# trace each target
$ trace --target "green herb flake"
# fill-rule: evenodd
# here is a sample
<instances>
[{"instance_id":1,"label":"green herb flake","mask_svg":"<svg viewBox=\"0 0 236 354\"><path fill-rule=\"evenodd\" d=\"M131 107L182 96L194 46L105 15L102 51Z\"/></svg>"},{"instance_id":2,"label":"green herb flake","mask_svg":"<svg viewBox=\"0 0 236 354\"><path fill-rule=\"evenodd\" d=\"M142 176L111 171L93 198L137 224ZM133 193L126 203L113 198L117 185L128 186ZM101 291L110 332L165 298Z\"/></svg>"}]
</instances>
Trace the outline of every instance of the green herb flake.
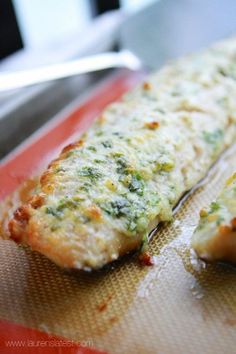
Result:
<instances>
[{"instance_id":1,"label":"green herb flake","mask_svg":"<svg viewBox=\"0 0 236 354\"><path fill-rule=\"evenodd\" d=\"M100 143L106 148L112 148L113 147L113 143L109 140L107 140Z\"/></svg>"},{"instance_id":2,"label":"green herb flake","mask_svg":"<svg viewBox=\"0 0 236 354\"><path fill-rule=\"evenodd\" d=\"M95 152L98 150L93 146L88 146L87 149L91 151Z\"/></svg>"},{"instance_id":3,"label":"green herb flake","mask_svg":"<svg viewBox=\"0 0 236 354\"><path fill-rule=\"evenodd\" d=\"M96 133L96 137L97 135L98 137L103 135L103 132L101 131L97 131Z\"/></svg>"},{"instance_id":4,"label":"green herb flake","mask_svg":"<svg viewBox=\"0 0 236 354\"><path fill-rule=\"evenodd\" d=\"M117 166L118 164L117 170L116 168L117 173L124 174L128 174L128 167L129 167L127 162L125 158L121 156L122 157L117 158L116 160Z\"/></svg>"},{"instance_id":5,"label":"green herb flake","mask_svg":"<svg viewBox=\"0 0 236 354\"><path fill-rule=\"evenodd\" d=\"M168 172L172 171L175 165L173 161L162 161L164 162L159 161L156 163L155 170L158 171Z\"/></svg>"},{"instance_id":6,"label":"green herb flake","mask_svg":"<svg viewBox=\"0 0 236 354\"><path fill-rule=\"evenodd\" d=\"M88 178L92 181L96 181L98 179L102 177L102 173L96 168L88 166L86 166L77 172L79 176L83 177L87 177Z\"/></svg>"},{"instance_id":7,"label":"green herb flake","mask_svg":"<svg viewBox=\"0 0 236 354\"><path fill-rule=\"evenodd\" d=\"M94 162L99 164L103 163L107 163L106 162L105 160L98 159L94 159Z\"/></svg>"},{"instance_id":8,"label":"green herb flake","mask_svg":"<svg viewBox=\"0 0 236 354\"><path fill-rule=\"evenodd\" d=\"M118 218L126 215L129 211L130 206L130 202L125 198L124 197L120 197L115 200L111 202L102 204L101 207L101 209L105 211L108 214L114 217L118 217Z\"/></svg>"},{"instance_id":9,"label":"green herb flake","mask_svg":"<svg viewBox=\"0 0 236 354\"><path fill-rule=\"evenodd\" d=\"M61 172L65 172L66 171L65 168L59 167L57 168L56 168L55 172L57 173Z\"/></svg>"},{"instance_id":10,"label":"green herb flake","mask_svg":"<svg viewBox=\"0 0 236 354\"><path fill-rule=\"evenodd\" d=\"M137 224L137 223L132 220L128 223L128 230L132 232L136 230Z\"/></svg>"},{"instance_id":11,"label":"green herb flake","mask_svg":"<svg viewBox=\"0 0 236 354\"><path fill-rule=\"evenodd\" d=\"M141 254L147 252L148 248L148 242L149 242L148 238L148 234L146 233L143 238L142 241L140 249L140 252Z\"/></svg>"},{"instance_id":12,"label":"green herb flake","mask_svg":"<svg viewBox=\"0 0 236 354\"><path fill-rule=\"evenodd\" d=\"M128 189L131 191L129 192L134 192L141 196L143 195L144 191L144 183L140 175L136 174L137 175L133 175L130 183L128 187Z\"/></svg>"},{"instance_id":13,"label":"green herb flake","mask_svg":"<svg viewBox=\"0 0 236 354\"><path fill-rule=\"evenodd\" d=\"M113 152L111 155L116 158L120 157L124 155L124 153L120 152Z\"/></svg>"},{"instance_id":14,"label":"green herb flake","mask_svg":"<svg viewBox=\"0 0 236 354\"><path fill-rule=\"evenodd\" d=\"M61 215L60 211L59 211L55 208L47 206L45 211L47 215L48 214L54 216L58 219L62 218L61 217Z\"/></svg>"},{"instance_id":15,"label":"green herb flake","mask_svg":"<svg viewBox=\"0 0 236 354\"><path fill-rule=\"evenodd\" d=\"M218 211L220 209L220 205L216 202L212 202L210 206L210 210L209 213L212 213Z\"/></svg>"},{"instance_id":16,"label":"green herb flake","mask_svg":"<svg viewBox=\"0 0 236 354\"><path fill-rule=\"evenodd\" d=\"M147 226L148 222L148 218L146 216L146 203L143 201L140 202L128 200L126 196L119 196L116 200L109 202L100 204L101 209L111 216L115 218L125 218L126 228L129 235L136 232L140 232L144 231Z\"/></svg>"},{"instance_id":17,"label":"green herb flake","mask_svg":"<svg viewBox=\"0 0 236 354\"><path fill-rule=\"evenodd\" d=\"M69 151L66 155L65 157L68 158L74 155L75 153L75 151Z\"/></svg>"},{"instance_id":18,"label":"green herb flake","mask_svg":"<svg viewBox=\"0 0 236 354\"><path fill-rule=\"evenodd\" d=\"M236 79L236 65L233 63L232 63L225 68L221 68L223 67L218 68L218 72L223 76L225 77L229 77L233 79Z\"/></svg>"},{"instance_id":19,"label":"green herb flake","mask_svg":"<svg viewBox=\"0 0 236 354\"><path fill-rule=\"evenodd\" d=\"M50 228L50 229L52 232L56 231L61 227L58 225L52 225Z\"/></svg>"},{"instance_id":20,"label":"green herb flake","mask_svg":"<svg viewBox=\"0 0 236 354\"><path fill-rule=\"evenodd\" d=\"M222 129L218 129L212 132L208 132L204 131L203 134L203 138L207 143L211 145L215 148L217 148L223 137L223 133Z\"/></svg>"},{"instance_id":21,"label":"green herb flake","mask_svg":"<svg viewBox=\"0 0 236 354\"><path fill-rule=\"evenodd\" d=\"M160 108L157 108L154 110L160 113L165 114L165 111L164 110Z\"/></svg>"},{"instance_id":22,"label":"green herb flake","mask_svg":"<svg viewBox=\"0 0 236 354\"><path fill-rule=\"evenodd\" d=\"M52 215L56 217L60 217L60 213L56 210L58 209L48 206L47 206L45 211L46 213L47 214Z\"/></svg>"},{"instance_id":23,"label":"green herb flake","mask_svg":"<svg viewBox=\"0 0 236 354\"><path fill-rule=\"evenodd\" d=\"M112 134L116 136L120 139L123 139L124 138L123 134L122 134L119 132L113 132Z\"/></svg>"},{"instance_id":24,"label":"green herb flake","mask_svg":"<svg viewBox=\"0 0 236 354\"><path fill-rule=\"evenodd\" d=\"M83 184L79 189L83 191L89 192L90 188L91 190L92 185L91 184L86 182L86 183Z\"/></svg>"},{"instance_id":25,"label":"green herb flake","mask_svg":"<svg viewBox=\"0 0 236 354\"><path fill-rule=\"evenodd\" d=\"M60 212L67 208L68 209L75 209L77 208L79 204L83 199L77 198L79 197L75 197L73 198L64 198L60 200L58 205L56 209L56 210Z\"/></svg>"}]
</instances>

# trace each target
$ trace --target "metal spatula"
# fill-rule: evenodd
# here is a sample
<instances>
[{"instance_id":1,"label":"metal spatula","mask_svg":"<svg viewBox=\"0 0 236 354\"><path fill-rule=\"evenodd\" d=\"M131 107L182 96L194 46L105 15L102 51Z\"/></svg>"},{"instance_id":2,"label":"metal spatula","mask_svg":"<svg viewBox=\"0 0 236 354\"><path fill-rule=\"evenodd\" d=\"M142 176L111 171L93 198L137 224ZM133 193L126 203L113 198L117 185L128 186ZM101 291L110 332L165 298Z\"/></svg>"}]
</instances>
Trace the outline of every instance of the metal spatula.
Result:
<instances>
[{"instance_id":1,"label":"metal spatula","mask_svg":"<svg viewBox=\"0 0 236 354\"><path fill-rule=\"evenodd\" d=\"M187 53L196 50L224 37L236 33L236 0L160 0L141 11L127 18L118 35L118 39L121 49L119 52L108 52L68 62L37 68L32 70L4 73L0 74L0 91L5 91L35 84L76 75L110 68L125 67L133 70L137 70L144 66L150 69L155 69L161 66L167 60Z\"/></svg>"}]
</instances>

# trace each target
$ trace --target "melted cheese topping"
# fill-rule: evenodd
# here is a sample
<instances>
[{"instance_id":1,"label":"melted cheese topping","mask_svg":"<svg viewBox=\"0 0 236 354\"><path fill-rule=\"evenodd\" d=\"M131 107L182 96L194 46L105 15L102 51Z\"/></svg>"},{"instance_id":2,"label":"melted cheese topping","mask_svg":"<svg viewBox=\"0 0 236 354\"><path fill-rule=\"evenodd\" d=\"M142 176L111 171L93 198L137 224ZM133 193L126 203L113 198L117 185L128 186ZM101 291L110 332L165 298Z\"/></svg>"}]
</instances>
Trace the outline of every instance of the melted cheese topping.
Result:
<instances>
[{"instance_id":1,"label":"melted cheese topping","mask_svg":"<svg viewBox=\"0 0 236 354\"><path fill-rule=\"evenodd\" d=\"M32 248L38 250L63 267L84 269L99 268L123 254L140 246L149 232L158 222L171 220L173 207L185 191L192 188L206 173L209 168L219 155L236 137L236 39L224 42L213 48L170 64L152 76L144 83L123 97L120 102L113 103L104 111L80 142L64 150L58 159L51 164L41 180L41 196L44 201L40 207L34 208L28 205L28 217L22 228L16 217L10 224L10 230L13 238L31 245Z\"/></svg>"},{"instance_id":2,"label":"melted cheese topping","mask_svg":"<svg viewBox=\"0 0 236 354\"><path fill-rule=\"evenodd\" d=\"M236 262L236 173L228 179L224 188L219 195L215 202L212 203L208 209L201 210L199 224L192 238L192 246L200 258L209 261L225 261Z\"/></svg>"}]
</instances>

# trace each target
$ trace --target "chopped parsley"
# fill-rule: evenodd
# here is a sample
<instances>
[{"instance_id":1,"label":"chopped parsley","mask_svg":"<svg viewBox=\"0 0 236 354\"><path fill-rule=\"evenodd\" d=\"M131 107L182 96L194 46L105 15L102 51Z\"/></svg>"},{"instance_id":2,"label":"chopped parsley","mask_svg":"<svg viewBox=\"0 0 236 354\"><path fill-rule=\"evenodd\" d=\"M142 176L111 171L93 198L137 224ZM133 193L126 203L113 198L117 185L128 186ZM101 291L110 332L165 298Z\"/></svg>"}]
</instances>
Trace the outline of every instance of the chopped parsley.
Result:
<instances>
[{"instance_id":1,"label":"chopped parsley","mask_svg":"<svg viewBox=\"0 0 236 354\"><path fill-rule=\"evenodd\" d=\"M85 182L79 189L84 191L89 192L90 188L91 190L92 185L89 183Z\"/></svg>"},{"instance_id":2,"label":"chopped parsley","mask_svg":"<svg viewBox=\"0 0 236 354\"><path fill-rule=\"evenodd\" d=\"M61 213L56 210L57 209L52 207L48 206L46 208L46 214L48 214L52 215L56 217L60 217L61 215Z\"/></svg>"},{"instance_id":3,"label":"chopped parsley","mask_svg":"<svg viewBox=\"0 0 236 354\"><path fill-rule=\"evenodd\" d=\"M130 183L128 187L128 188L130 192L134 192L141 196L143 195L144 191L144 183L140 175L138 174L134 174L136 175L132 175L132 178Z\"/></svg>"},{"instance_id":4,"label":"chopped parsley","mask_svg":"<svg viewBox=\"0 0 236 354\"><path fill-rule=\"evenodd\" d=\"M102 136L103 134L103 132L101 131L97 131L96 134L96 136Z\"/></svg>"},{"instance_id":5,"label":"chopped parsley","mask_svg":"<svg viewBox=\"0 0 236 354\"><path fill-rule=\"evenodd\" d=\"M121 196L116 199L110 202L100 204L101 209L106 212L110 216L118 218L125 217L127 221L126 222L126 227L127 231L133 233L134 231L141 232L146 228L148 223L148 219L145 214L146 210L146 203L143 201L138 202L136 201L131 201L125 196Z\"/></svg>"},{"instance_id":6,"label":"chopped parsley","mask_svg":"<svg viewBox=\"0 0 236 354\"><path fill-rule=\"evenodd\" d=\"M124 138L123 134L122 134L119 132L113 132L112 134L118 137L120 138L118 139L123 139Z\"/></svg>"},{"instance_id":7,"label":"chopped parsley","mask_svg":"<svg viewBox=\"0 0 236 354\"><path fill-rule=\"evenodd\" d=\"M128 170L129 166L127 160L122 156L121 156L116 159L117 166L118 166L116 170L118 172L116 173L124 174L128 174L129 168Z\"/></svg>"},{"instance_id":8,"label":"chopped parsley","mask_svg":"<svg viewBox=\"0 0 236 354\"><path fill-rule=\"evenodd\" d=\"M65 157L68 158L74 155L75 153L74 149L73 151L69 151L66 155Z\"/></svg>"},{"instance_id":9,"label":"chopped parsley","mask_svg":"<svg viewBox=\"0 0 236 354\"><path fill-rule=\"evenodd\" d=\"M57 167L59 168L56 168L55 172L57 173L61 172L65 172L66 170L66 169L62 167Z\"/></svg>"},{"instance_id":10,"label":"chopped parsley","mask_svg":"<svg viewBox=\"0 0 236 354\"><path fill-rule=\"evenodd\" d=\"M112 141L108 140L101 142L101 144L106 148L112 148L113 146L113 145Z\"/></svg>"},{"instance_id":11,"label":"chopped parsley","mask_svg":"<svg viewBox=\"0 0 236 354\"><path fill-rule=\"evenodd\" d=\"M222 67L218 68L218 72L223 76L225 77L229 77L233 79L236 79L236 65L233 63L231 63L231 64L227 66L229 67L223 68Z\"/></svg>"},{"instance_id":12,"label":"chopped parsley","mask_svg":"<svg viewBox=\"0 0 236 354\"><path fill-rule=\"evenodd\" d=\"M106 161L104 160L98 159L94 159L94 162L99 164L102 163L106 163Z\"/></svg>"},{"instance_id":13,"label":"chopped parsley","mask_svg":"<svg viewBox=\"0 0 236 354\"><path fill-rule=\"evenodd\" d=\"M54 216L59 219L60 219L64 210L64 209L68 209L72 210L77 208L81 201L84 199L77 197L70 198L66 197L60 200L57 206L51 207L53 206L47 206L46 209L46 214L49 214Z\"/></svg>"},{"instance_id":14,"label":"chopped parsley","mask_svg":"<svg viewBox=\"0 0 236 354\"><path fill-rule=\"evenodd\" d=\"M62 211L66 208L70 209L74 209L78 207L78 205L83 199L76 197L70 198L66 197L60 200L58 205L56 209L58 211Z\"/></svg>"},{"instance_id":15,"label":"chopped parsley","mask_svg":"<svg viewBox=\"0 0 236 354\"><path fill-rule=\"evenodd\" d=\"M102 177L102 173L96 168L89 166L85 166L77 172L79 176L83 177L87 177L88 178L92 181L96 181L98 179Z\"/></svg>"},{"instance_id":16,"label":"chopped parsley","mask_svg":"<svg viewBox=\"0 0 236 354\"><path fill-rule=\"evenodd\" d=\"M175 165L173 161L169 160L170 161L159 161L157 162L155 167L155 171L168 172L169 172L173 169Z\"/></svg>"},{"instance_id":17,"label":"chopped parsley","mask_svg":"<svg viewBox=\"0 0 236 354\"><path fill-rule=\"evenodd\" d=\"M140 248L140 253L144 253L147 252L148 248L148 240L149 242L148 238L148 234L146 233L143 237L142 242Z\"/></svg>"},{"instance_id":18,"label":"chopped parsley","mask_svg":"<svg viewBox=\"0 0 236 354\"><path fill-rule=\"evenodd\" d=\"M124 155L122 152L116 151L117 152L113 152L112 155L112 156L116 158L120 157Z\"/></svg>"},{"instance_id":19,"label":"chopped parsley","mask_svg":"<svg viewBox=\"0 0 236 354\"><path fill-rule=\"evenodd\" d=\"M111 202L102 204L101 207L101 209L105 211L108 214L114 217L120 218L119 217L125 216L128 214L130 206L130 203L126 198L122 197L118 197L117 199Z\"/></svg>"},{"instance_id":20,"label":"chopped parsley","mask_svg":"<svg viewBox=\"0 0 236 354\"><path fill-rule=\"evenodd\" d=\"M91 151L95 152L98 150L93 146L88 146L87 149Z\"/></svg>"},{"instance_id":21,"label":"chopped parsley","mask_svg":"<svg viewBox=\"0 0 236 354\"><path fill-rule=\"evenodd\" d=\"M212 202L210 206L210 210L209 213L212 213L218 211L220 209L220 205L216 202Z\"/></svg>"}]
</instances>

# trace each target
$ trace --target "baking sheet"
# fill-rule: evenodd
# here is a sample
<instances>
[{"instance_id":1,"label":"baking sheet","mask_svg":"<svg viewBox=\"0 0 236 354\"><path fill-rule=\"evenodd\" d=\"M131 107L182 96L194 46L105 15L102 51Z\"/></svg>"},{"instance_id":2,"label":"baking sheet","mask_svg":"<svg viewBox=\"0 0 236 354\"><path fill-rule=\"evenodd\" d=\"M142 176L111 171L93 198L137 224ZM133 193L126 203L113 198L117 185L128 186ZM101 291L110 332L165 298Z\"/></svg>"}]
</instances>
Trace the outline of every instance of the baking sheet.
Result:
<instances>
[{"instance_id":1,"label":"baking sheet","mask_svg":"<svg viewBox=\"0 0 236 354\"><path fill-rule=\"evenodd\" d=\"M43 256L24 247L19 247L11 241L0 240L0 319L12 321L34 328L80 342L90 340L96 348L112 353L235 353L236 299L235 268L224 265L207 265L196 259L189 247L190 238L198 220L199 210L214 199L225 180L234 170L236 163L236 147L232 147L219 161L213 168L201 187L196 190L178 210L172 223L163 225L158 230L158 234L150 241L150 251L154 258L155 263L153 267L146 267L139 264L135 255L127 255L111 266L98 272L86 273L66 273ZM1 181L0 188L3 196L9 194L25 179L37 169L40 162L44 163L50 157L58 151L59 147L71 139L90 122L109 101L116 99L139 79L129 72L124 72L95 91L89 99L82 103L75 113L68 113L46 128L3 163L1 170ZM49 138L56 131L55 141ZM22 166L19 174L15 173L18 167ZM71 130L66 132L64 124ZM45 140L49 144L44 147Z\"/></svg>"}]
</instances>

